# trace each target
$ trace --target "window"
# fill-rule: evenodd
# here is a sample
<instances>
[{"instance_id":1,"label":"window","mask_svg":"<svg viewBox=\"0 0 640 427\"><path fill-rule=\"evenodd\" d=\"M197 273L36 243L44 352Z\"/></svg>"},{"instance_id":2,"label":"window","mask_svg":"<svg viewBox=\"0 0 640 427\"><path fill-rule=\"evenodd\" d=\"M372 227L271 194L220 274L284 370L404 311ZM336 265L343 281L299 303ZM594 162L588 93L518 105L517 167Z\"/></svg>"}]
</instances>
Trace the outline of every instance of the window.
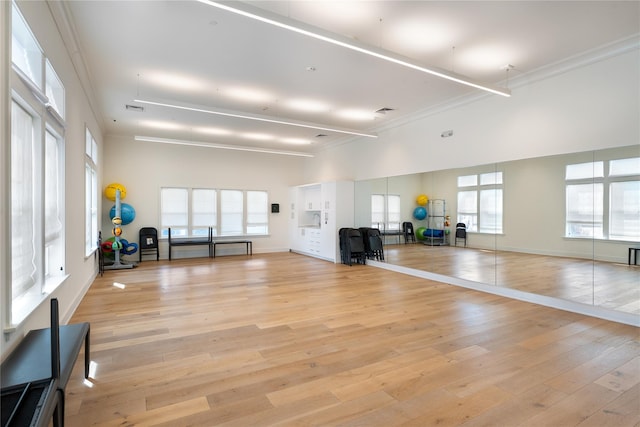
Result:
<instances>
[{"instance_id":1,"label":"window","mask_svg":"<svg viewBox=\"0 0 640 427\"><path fill-rule=\"evenodd\" d=\"M465 223L468 231L495 234L502 233L503 215L503 176L502 172L493 172L476 175L458 176L457 222L461 223Z\"/></svg>"},{"instance_id":2,"label":"window","mask_svg":"<svg viewBox=\"0 0 640 427\"><path fill-rule=\"evenodd\" d=\"M10 245L5 252L11 265L10 280L11 284L5 308L10 315L11 326L22 322L35 307L62 282L65 273L64 186L64 121L58 113L52 114L43 89L47 90L51 82L45 78L44 63L48 63L48 76L55 76L56 93L60 110L64 111L64 88L44 54L14 2L12 9L12 64L10 118L11 122L10 157Z\"/></svg>"},{"instance_id":3,"label":"window","mask_svg":"<svg viewBox=\"0 0 640 427\"><path fill-rule=\"evenodd\" d=\"M377 228L383 231L389 230L398 231L400 230L401 213L400 208L401 203L400 196L389 194L385 195L379 194L372 194L371 199L371 228Z\"/></svg>"},{"instance_id":4,"label":"window","mask_svg":"<svg viewBox=\"0 0 640 427\"><path fill-rule=\"evenodd\" d=\"M268 234L268 208L267 193L263 191L247 191L247 234Z\"/></svg>"},{"instance_id":5,"label":"window","mask_svg":"<svg viewBox=\"0 0 640 427\"><path fill-rule=\"evenodd\" d=\"M98 198L97 157L97 144L88 128L85 130L85 256L88 256L97 249L98 233Z\"/></svg>"},{"instance_id":6,"label":"window","mask_svg":"<svg viewBox=\"0 0 640 427\"><path fill-rule=\"evenodd\" d=\"M186 236L190 234L188 226L189 220L188 189L184 188L163 188L161 191L161 218L162 230L161 234L164 238L168 236L168 228L172 228L172 235L179 236Z\"/></svg>"},{"instance_id":7,"label":"window","mask_svg":"<svg viewBox=\"0 0 640 427\"><path fill-rule=\"evenodd\" d=\"M221 235L240 235L243 231L243 192L236 190L221 190Z\"/></svg>"},{"instance_id":8,"label":"window","mask_svg":"<svg viewBox=\"0 0 640 427\"><path fill-rule=\"evenodd\" d=\"M269 230L268 221L268 193L264 191L242 190L223 190L196 188L161 188L161 237L168 237L168 228L171 228L172 236L207 236L208 228L212 227L214 236L234 236L247 234L260 235L267 235Z\"/></svg>"},{"instance_id":9,"label":"window","mask_svg":"<svg viewBox=\"0 0 640 427\"><path fill-rule=\"evenodd\" d=\"M565 174L566 186L566 221L565 232L567 237L609 239L628 241L635 241L640 240L640 157L609 160L567 165Z\"/></svg>"},{"instance_id":10,"label":"window","mask_svg":"<svg viewBox=\"0 0 640 427\"><path fill-rule=\"evenodd\" d=\"M46 69L45 78L46 84L45 93L47 97L47 108L54 116L58 121L63 122L65 115L65 91L61 81L49 61L47 59L46 64Z\"/></svg>"},{"instance_id":11,"label":"window","mask_svg":"<svg viewBox=\"0 0 640 427\"><path fill-rule=\"evenodd\" d=\"M207 189L193 189L192 192L193 197L192 210L191 214L193 218L191 222L193 226L192 233L193 235L204 236L208 236L208 229L210 226L214 228L214 235L216 235L217 213L217 194L215 190ZM187 209L186 203L182 208Z\"/></svg>"},{"instance_id":12,"label":"window","mask_svg":"<svg viewBox=\"0 0 640 427\"><path fill-rule=\"evenodd\" d=\"M18 70L21 78L42 91L43 85L43 60L44 54L26 22L17 8L16 4L13 4L12 13L12 61L14 68Z\"/></svg>"}]
</instances>

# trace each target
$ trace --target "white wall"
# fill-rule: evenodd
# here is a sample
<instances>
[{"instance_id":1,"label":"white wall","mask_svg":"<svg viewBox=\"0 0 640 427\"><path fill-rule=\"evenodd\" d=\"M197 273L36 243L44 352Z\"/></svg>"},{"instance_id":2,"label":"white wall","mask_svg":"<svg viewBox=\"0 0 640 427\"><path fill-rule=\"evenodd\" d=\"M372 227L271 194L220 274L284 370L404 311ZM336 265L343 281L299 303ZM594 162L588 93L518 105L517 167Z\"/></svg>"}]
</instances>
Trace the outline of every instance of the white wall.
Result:
<instances>
[{"instance_id":1,"label":"white wall","mask_svg":"<svg viewBox=\"0 0 640 427\"><path fill-rule=\"evenodd\" d=\"M107 137L104 150L104 160L103 187L115 181L126 186L127 194L123 202L130 204L136 211L136 219L131 223L123 227L123 237L130 242L138 242L139 228L148 226L160 228L160 188L168 186L202 188L266 190L269 194L269 204L278 202L281 206L280 213L270 213L270 235L266 237L252 237L254 253L288 250L288 216L289 187L301 184L303 162L297 157L269 154L135 141L130 137ZM109 211L114 204L103 196L102 222L103 240L111 237L112 224L109 219ZM206 248L180 248L176 256L206 256ZM166 241L160 240L161 258L168 257ZM138 260L138 253L123 259ZM228 248L220 248L221 253Z\"/></svg>"},{"instance_id":2,"label":"white wall","mask_svg":"<svg viewBox=\"0 0 640 427\"><path fill-rule=\"evenodd\" d=\"M65 212L66 252L65 271L69 278L50 296L58 298L60 311L61 323L67 323L81 299L95 277L97 270L97 263L93 255L85 259L84 252L85 231L84 172L85 125L89 126L100 145L101 131L69 57L46 2L35 2L25 1L18 4L32 31L64 84L66 92L65 171ZM28 330L49 327L49 303L46 299L12 334L5 334L0 342L0 357L4 358L7 353ZM11 286L7 276L3 274L1 283L3 300ZM8 194L9 185L6 171L3 167L2 182L3 194ZM3 236L9 236L8 221L3 213ZM2 2L1 6L10 19L11 2ZM9 96L3 93L3 108L7 108L10 102ZM3 34L10 39L10 26L3 24ZM10 56L3 69L3 79L10 67ZM7 328L7 313L2 313L2 327ZM9 243L3 239L3 247L10 247ZM2 55L9 55L9 51L3 48ZM10 140L3 135L3 145Z\"/></svg>"},{"instance_id":3,"label":"white wall","mask_svg":"<svg viewBox=\"0 0 640 427\"><path fill-rule=\"evenodd\" d=\"M640 51L636 40L634 47L624 52L539 81L521 81L519 86L513 89L511 99L489 94L473 102L438 112L433 112L420 119L382 131L377 139L363 138L324 151L308 162L306 181L315 182L337 179L352 179L357 180L493 163L497 162L631 145L640 142L640 129L638 125L640 93ZM440 137L442 130L454 130L454 136L447 138Z\"/></svg>"}]
</instances>

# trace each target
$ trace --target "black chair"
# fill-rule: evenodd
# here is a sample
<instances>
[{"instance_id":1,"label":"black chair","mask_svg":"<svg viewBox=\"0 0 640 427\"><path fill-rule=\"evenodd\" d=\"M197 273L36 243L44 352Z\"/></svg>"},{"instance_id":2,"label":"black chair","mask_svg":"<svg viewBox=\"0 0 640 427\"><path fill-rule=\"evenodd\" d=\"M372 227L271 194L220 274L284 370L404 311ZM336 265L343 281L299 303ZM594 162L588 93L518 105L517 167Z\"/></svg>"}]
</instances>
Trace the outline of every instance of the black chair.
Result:
<instances>
[{"instance_id":1,"label":"black chair","mask_svg":"<svg viewBox=\"0 0 640 427\"><path fill-rule=\"evenodd\" d=\"M367 234L367 238L368 246L369 253L372 258L379 261L384 261L384 251L382 237L378 229L370 229Z\"/></svg>"},{"instance_id":2,"label":"black chair","mask_svg":"<svg viewBox=\"0 0 640 427\"><path fill-rule=\"evenodd\" d=\"M416 242L416 237L414 231L413 224L410 222L403 222L402 225L403 235L404 233L405 244L411 241L412 242Z\"/></svg>"},{"instance_id":3,"label":"black chair","mask_svg":"<svg viewBox=\"0 0 640 427\"><path fill-rule=\"evenodd\" d=\"M466 224L464 223L457 223L456 226L455 239L454 246L457 246L457 242L459 238L460 239L464 241L464 245L466 248L467 244L467 235Z\"/></svg>"},{"instance_id":4,"label":"black chair","mask_svg":"<svg viewBox=\"0 0 640 427\"><path fill-rule=\"evenodd\" d=\"M155 252L157 262L159 260L159 256L158 235L157 229L153 227L142 227L139 232L139 260L141 263L143 254L154 254Z\"/></svg>"},{"instance_id":5,"label":"black chair","mask_svg":"<svg viewBox=\"0 0 640 427\"><path fill-rule=\"evenodd\" d=\"M351 266L354 260L359 264L366 264L366 254L364 240L361 231L357 229L349 229L347 233L348 237L348 265Z\"/></svg>"}]
</instances>

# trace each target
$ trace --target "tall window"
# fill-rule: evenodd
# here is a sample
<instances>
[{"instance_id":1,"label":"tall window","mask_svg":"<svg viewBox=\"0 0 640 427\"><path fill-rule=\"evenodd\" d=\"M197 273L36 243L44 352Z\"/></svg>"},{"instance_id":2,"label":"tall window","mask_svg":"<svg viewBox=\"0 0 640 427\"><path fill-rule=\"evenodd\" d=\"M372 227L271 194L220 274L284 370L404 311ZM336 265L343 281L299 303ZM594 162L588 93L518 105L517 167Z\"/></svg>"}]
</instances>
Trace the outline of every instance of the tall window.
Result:
<instances>
[{"instance_id":1,"label":"tall window","mask_svg":"<svg viewBox=\"0 0 640 427\"><path fill-rule=\"evenodd\" d=\"M192 234L206 236L208 233L208 227L214 227L214 234L217 234L217 191L210 189L192 189L192 195L193 199L192 204L191 218L192 228Z\"/></svg>"},{"instance_id":2,"label":"tall window","mask_svg":"<svg viewBox=\"0 0 640 427\"><path fill-rule=\"evenodd\" d=\"M640 240L640 157L590 162L567 165L565 174L566 184L566 237L609 239L615 240L634 241Z\"/></svg>"},{"instance_id":3,"label":"tall window","mask_svg":"<svg viewBox=\"0 0 640 427\"><path fill-rule=\"evenodd\" d=\"M18 324L50 293L61 283L65 272L64 183L64 113L64 87L45 57L43 52L17 7L14 3L12 9L11 129L10 152L10 246L5 253L10 257L11 273L11 287L5 307L10 314L10 322L14 325ZM46 94L57 97L53 104Z\"/></svg>"},{"instance_id":4,"label":"tall window","mask_svg":"<svg viewBox=\"0 0 640 427\"><path fill-rule=\"evenodd\" d=\"M502 172L493 172L474 175L458 176L457 222L465 223L468 231L472 231L493 234L502 233L503 215L503 177Z\"/></svg>"},{"instance_id":5,"label":"tall window","mask_svg":"<svg viewBox=\"0 0 640 427\"><path fill-rule=\"evenodd\" d=\"M371 199L371 227L389 231L399 231L400 229L401 214L400 205L401 200L399 195L386 194L372 194Z\"/></svg>"},{"instance_id":6,"label":"tall window","mask_svg":"<svg viewBox=\"0 0 640 427\"><path fill-rule=\"evenodd\" d=\"M97 143L87 127L85 134L85 255L88 256L97 248L98 232L98 189L97 166L98 159L97 156Z\"/></svg>"},{"instance_id":7,"label":"tall window","mask_svg":"<svg viewBox=\"0 0 640 427\"><path fill-rule=\"evenodd\" d=\"M243 219L244 215L243 204L243 192L236 190L221 190L221 235L239 235L243 233Z\"/></svg>"},{"instance_id":8,"label":"tall window","mask_svg":"<svg viewBox=\"0 0 640 427\"><path fill-rule=\"evenodd\" d=\"M263 191L247 191L247 234L268 234L268 204L267 193Z\"/></svg>"},{"instance_id":9,"label":"tall window","mask_svg":"<svg viewBox=\"0 0 640 427\"><path fill-rule=\"evenodd\" d=\"M168 237L168 228L171 228L172 236L199 236L206 235L209 227L213 227L213 234L217 236L258 235L268 235L268 193L264 191L242 190L223 190L196 188L161 188L161 237Z\"/></svg>"}]
</instances>

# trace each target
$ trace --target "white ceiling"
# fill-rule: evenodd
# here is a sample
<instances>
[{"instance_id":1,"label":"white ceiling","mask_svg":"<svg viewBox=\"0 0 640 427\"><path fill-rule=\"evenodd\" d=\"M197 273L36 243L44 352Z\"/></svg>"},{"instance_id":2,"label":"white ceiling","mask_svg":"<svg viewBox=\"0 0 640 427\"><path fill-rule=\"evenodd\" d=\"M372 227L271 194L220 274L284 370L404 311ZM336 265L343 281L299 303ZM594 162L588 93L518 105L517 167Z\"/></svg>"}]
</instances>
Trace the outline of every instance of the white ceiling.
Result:
<instances>
[{"instance_id":1,"label":"white ceiling","mask_svg":"<svg viewBox=\"0 0 640 427\"><path fill-rule=\"evenodd\" d=\"M280 120L312 123L321 127L344 128L370 133L452 99L480 92L475 89L412 70L203 4L195 1L67 1L63 3L85 63L107 134L138 135L299 152L313 152L325 146L347 140L350 136L338 132L268 123L134 102L138 99ZM640 31L640 2L634 1L318 1L272 1L250 2L253 7L357 40L365 44L494 85L508 86L508 81L570 57L636 34ZM126 104L144 106L144 112L127 111ZM394 109L384 115L374 112L384 107ZM357 119L344 116L356 113L366 116ZM515 66L508 74L503 67L508 64Z\"/></svg>"}]
</instances>

